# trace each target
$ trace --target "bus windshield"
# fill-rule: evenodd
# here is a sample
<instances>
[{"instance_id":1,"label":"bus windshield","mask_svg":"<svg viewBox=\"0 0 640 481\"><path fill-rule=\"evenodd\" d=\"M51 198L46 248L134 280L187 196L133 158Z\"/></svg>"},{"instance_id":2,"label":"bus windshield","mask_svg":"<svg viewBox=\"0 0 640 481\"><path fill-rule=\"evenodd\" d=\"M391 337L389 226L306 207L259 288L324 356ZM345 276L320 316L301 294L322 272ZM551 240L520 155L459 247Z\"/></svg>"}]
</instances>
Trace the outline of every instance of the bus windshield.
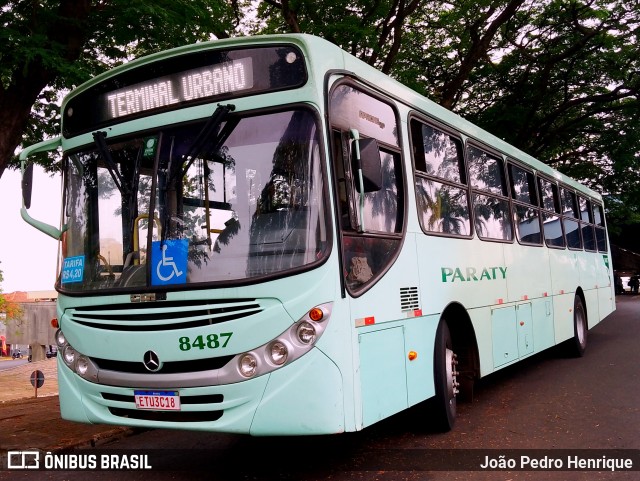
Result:
<instances>
[{"instance_id":1,"label":"bus windshield","mask_svg":"<svg viewBox=\"0 0 640 481\"><path fill-rule=\"evenodd\" d=\"M244 117L224 111L219 107L210 119L111 141L100 132L94 133L95 143L66 157L64 236L62 250L62 268L58 282L60 290L75 292L138 288L142 290L211 282L242 283L310 266L322 260L328 247L327 215L323 195L324 183L322 174L317 119L310 111L302 109Z\"/></svg>"}]
</instances>

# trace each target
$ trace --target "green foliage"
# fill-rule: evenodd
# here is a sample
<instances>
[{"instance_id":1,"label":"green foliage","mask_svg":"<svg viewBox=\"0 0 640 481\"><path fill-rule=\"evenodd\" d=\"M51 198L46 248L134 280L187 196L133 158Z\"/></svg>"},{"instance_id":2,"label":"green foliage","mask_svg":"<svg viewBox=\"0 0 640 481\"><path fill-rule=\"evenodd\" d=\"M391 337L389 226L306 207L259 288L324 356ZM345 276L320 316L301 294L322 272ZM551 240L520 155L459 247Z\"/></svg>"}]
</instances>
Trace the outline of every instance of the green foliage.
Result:
<instances>
[{"instance_id":1,"label":"green foliage","mask_svg":"<svg viewBox=\"0 0 640 481\"><path fill-rule=\"evenodd\" d=\"M455 111L530 154L589 185L606 196L610 227L640 221L640 134L637 120L639 112L640 60L637 40L640 29L640 5L638 0L482 0L370 2L339 0L324 2L321 10L311 1L280 2L264 0L259 9L269 31L299 30L325 37L444 106ZM397 51L393 49L393 40L401 37L401 46ZM383 43L376 42L390 31ZM295 24L284 20L294 18Z\"/></svg>"},{"instance_id":2,"label":"green foliage","mask_svg":"<svg viewBox=\"0 0 640 481\"><path fill-rule=\"evenodd\" d=\"M639 114L640 60L637 37L640 30L640 0L327 0L320 3L308 0L168 0L127 2L123 0L72 2L68 0L21 1L5 2L0 9L0 40L5 46L0 53L0 79L3 90L16 85L21 79L48 69L55 75L31 96L34 105L28 125L21 127L25 142L32 143L59 131L56 92L70 88L106 69L140 55L201 40L244 33L302 32L321 36L532 155L586 183L607 196L610 219L633 222L640 214L640 129L635 121ZM0 90L0 156L4 124L1 118L5 100ZM84 5L85 11L69 12L70 5Z\"/></svg>"},{"instance_id":3,"label":"green foliage","mask_svg":"<svg viewBox=\"0 0 640 481\"><path fill-rule=\"evenodd\" d=\"M353 55L388 73L402 42L405 24L409 17L419 8L429 3L425 0L355 0L337 0L322 2L320 9L318 2L306 0L282 1L264 0L259 3L257 15L263 22L262 27L253 31L261 33L301 32L320 36L339 46Z\"/></svg>"},{"instance_id":4,"label":"green foliage","mask_svg":"<svg viewBox=\"0 0 640 481\"><path fill-rule=\"evenodd\" d=\"M4 1L0 7L0 44L4 46L0 52L0 111L7 115L0 117L0 175L18 143L31 144L59 133L59 93L64 93L99 73L136 57L178 46L214 38L228 37L236 26L238 5L234 2L219 0L149 0L129 1L121 0L99 1L41 0Z\"/></svg>"}]
</instances>

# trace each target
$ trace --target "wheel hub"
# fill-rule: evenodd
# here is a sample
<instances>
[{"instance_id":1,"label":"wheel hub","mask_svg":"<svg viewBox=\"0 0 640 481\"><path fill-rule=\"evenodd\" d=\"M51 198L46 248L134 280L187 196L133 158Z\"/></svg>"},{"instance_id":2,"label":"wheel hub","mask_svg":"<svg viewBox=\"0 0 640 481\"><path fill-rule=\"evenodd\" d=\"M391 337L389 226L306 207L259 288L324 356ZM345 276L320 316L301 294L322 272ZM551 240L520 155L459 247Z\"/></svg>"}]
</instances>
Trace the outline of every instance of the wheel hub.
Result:
<instances>
[{"instance_id":1,"label":"wheel hub","mask_svg":"<svg viewBox=\"0 0 640 481\"><path fill-rule=\"evenodd\" d=\"M445 362L446 369L447 391L447 396L450 402L455 399L456 396L459 392L459 387L460 385L457 380L457 376L459 375L457 368L458 363L457 356L451 349L447 348L446 351L446 364Z\"/></svg>"}]
</instances>

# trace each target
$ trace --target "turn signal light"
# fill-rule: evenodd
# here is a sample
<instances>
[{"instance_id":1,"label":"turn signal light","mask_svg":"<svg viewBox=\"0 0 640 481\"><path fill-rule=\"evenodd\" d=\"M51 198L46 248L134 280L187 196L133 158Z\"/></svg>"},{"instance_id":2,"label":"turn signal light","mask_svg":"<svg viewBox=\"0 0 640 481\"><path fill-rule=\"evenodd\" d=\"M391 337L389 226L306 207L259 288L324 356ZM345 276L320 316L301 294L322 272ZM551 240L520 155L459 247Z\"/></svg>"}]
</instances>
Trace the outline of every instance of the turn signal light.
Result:
<instances>
[{"instance_id":1,"label":"turn signal light","mask_svg":"<svg viewBox=\"0 0 640 481\"><path fill-rule=\"evenodd\" d=\"M415 351L409 351L408 355L408 359L411 361L415 360L418 356L418 353Z\"/></svg>"},{"instance_id":2,"label":"turn signal light","mask_svg":"<svg viewBox=\"0 0 640 481\"><path fill-rule=\"evenodd\" d=\"M322 320L324 316L324 314L321 308L315 307L309 311L309 318L313 321L318 322Z\"/></svg>"},{"instance_id":3,"label":"turn signal light","mask_svg":"<svg viewBox=\"0 0 640 481\"><path fill-rule=\"evenodd\" d=\"M56 318L52 318L50 322L52 327L57 329L59 326L58 319Z\"/></svg>"}]
</instances>

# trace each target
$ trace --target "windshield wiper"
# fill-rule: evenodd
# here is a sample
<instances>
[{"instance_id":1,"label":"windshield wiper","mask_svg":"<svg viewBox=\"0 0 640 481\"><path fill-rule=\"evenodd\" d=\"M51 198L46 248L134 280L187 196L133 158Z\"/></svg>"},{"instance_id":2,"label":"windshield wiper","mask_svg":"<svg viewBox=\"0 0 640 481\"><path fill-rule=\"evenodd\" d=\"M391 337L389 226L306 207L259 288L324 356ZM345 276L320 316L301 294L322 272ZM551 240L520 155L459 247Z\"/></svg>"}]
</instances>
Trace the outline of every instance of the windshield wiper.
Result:
<instances>
[{"instance_id":1,"label":"windshield wiper","mask_svg":"<svg viewBox=\"0 0 640 481\"><path fill-rule=\"evenodd\" d=\"M117 164L114 161L110 151L106 143L106 133L102 131L98 131L93 133L94 142L104 161L106 167L120 193L122 198L127 200L129 212L135 212L137 203L136 195L134 194L138 191L139 179L139 171L144 149L140 148L137 155L129 181L120 171Z\"/></svg>"},{"instance_id":2,"label":"windshield wiper","mask_svg":"<svg viewBox=\"0 0 640 481\"><path fill-rule=\"evenodd\" d=\"M106 136L105 132L101 131L98 131L93 133L94 142L105 163L107 169L120 193L124 195L124 190L125 185L123 177L119 171L112 157L105 140Z\"/></svg>"},{"instance_id":3,"label":"windshield wiper","mask_svg":"<svg viewBox=\"0 0 640 481\"><path fill-rule=\"evenodd\" d=\"M235 111L235 107L232 103L225 105L219 105L198 134L196 138L187 151L181 158L187 161L186 165L181 169L181 178L185 176L188 170L204 148L207 143L211 141L211 137L214 133L225 120L231 111ZM215 137L211 145L213 153L217 151L237 124L237 120L234 122L228 122L225 126Z\"/></svg>"},{"instance_id":4,"label":"windshield wiper","mask_svg":"<svg viewBox=\"0 0 640 481\"><path fill-rule=\"evenodd\" d=\"M231 104L223 105L219 104L216 108L185 153L180 158L180 165L174 166L174 158L170 155L167 170L167 174L168 178L165 189L165 194L167 189L172 188L178 180L184 178L189 169L196 160L205 147L209 145L211 152L216 153L224 142L239 123L239 118L227 121L224 127L219 132L218 130L221 124L228 118L229 114L235 110L235 105ZM162 220L162 226L161 241L164 242L168 233L167 225L169 220L165 214Z\"/></svg>"}]
</instances>

